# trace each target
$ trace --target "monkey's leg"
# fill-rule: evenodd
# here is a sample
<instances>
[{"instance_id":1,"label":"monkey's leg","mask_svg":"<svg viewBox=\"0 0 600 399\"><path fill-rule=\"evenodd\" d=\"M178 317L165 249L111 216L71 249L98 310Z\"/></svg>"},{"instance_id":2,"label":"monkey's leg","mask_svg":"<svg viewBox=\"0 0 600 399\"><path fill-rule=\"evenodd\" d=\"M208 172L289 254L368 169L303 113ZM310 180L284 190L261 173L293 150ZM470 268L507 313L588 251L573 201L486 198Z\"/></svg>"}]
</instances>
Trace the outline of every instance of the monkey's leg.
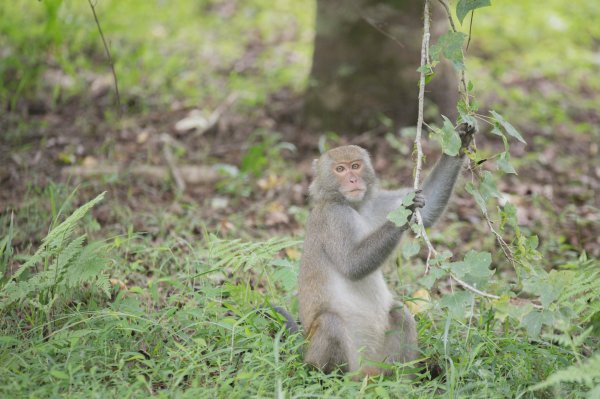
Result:
<instances>
[{"instance_id":1,"label":"monkey's leg","mask_svg":"<svg viewBox=\"0 0 600 399\"><path fill-rule=\"evenodd\" d=\"M406 306L396 301L389 313L389 318L390 330L386 332L383 351L386 363L403 362L408 362L417 358L417 339L416 324L414 319Z\"/></svg>"},{"instance_id":2,"label":"monkey's leg","mask_svg":"<svg viewBox=\"0 0 600 399\"><path fill-rule=\"evenodd\" d=\"M319 316L311 325L308 332L308 338L309 342L305 357L305 362L311 364L327 373L339 368L344 372L356 370L358 361L357 356L351 352L350 340L344 326L342 319L334 313L324 313Z\"/></svg>"}]
</instances>

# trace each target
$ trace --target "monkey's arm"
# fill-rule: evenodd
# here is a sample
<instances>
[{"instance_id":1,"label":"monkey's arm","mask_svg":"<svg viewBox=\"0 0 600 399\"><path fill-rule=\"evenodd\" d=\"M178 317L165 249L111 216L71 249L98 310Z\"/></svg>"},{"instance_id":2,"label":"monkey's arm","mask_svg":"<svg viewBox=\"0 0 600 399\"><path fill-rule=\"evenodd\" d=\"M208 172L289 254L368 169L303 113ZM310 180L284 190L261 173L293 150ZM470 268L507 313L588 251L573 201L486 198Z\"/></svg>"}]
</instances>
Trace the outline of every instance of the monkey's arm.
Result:
<instances>
[{"instance_id":1,"label":"monkey's arm","mask_svg":"<svg viewBox=\"0 0 600 399\"><path fill-rule=\"evenodd\" d=\"M327 228L322 231L324 248L329 259L339 271L349 279L354 281L362 279L379 268L391 253L397 244L403 232L409 225L399 227L388 221L376 229L370 232L361 228L361 223L356 222L356 217L350 208L336 207L328 212L327 219Z\"/></svg>"},{"instance_id":2,"label":"monkey's arm","mask_svg":"<svg viewBox=\"0 0 600 399\"><path fill-rule=\"evenodd\" d=\"M463 123L456 129L461 139L461 147L459 156L450 156L443 154L435 167L429 175L424 185L423 191L426 201L426 205L421 211L424 225L427 227L431 226L439 217L443 212L451 195L459 173L464 162L464 150L469 146L476 131L476 127Z\"/></svg>"},{"instance_id":3,"label":"monkey's arm","mask_svg":"<svg viewBox=\"0 0 600 399\"><path fill-rule=\"evenodd\" d=\"M445 154L442 156L433 170L429 175L423 187L423 191L426 201L425 207L421 211L421 213L425 227L431 226L439 217L443 212L451 195L459 173L462 167L464 158L463 156L452 157Z\"/></svg>"}]
</instances>

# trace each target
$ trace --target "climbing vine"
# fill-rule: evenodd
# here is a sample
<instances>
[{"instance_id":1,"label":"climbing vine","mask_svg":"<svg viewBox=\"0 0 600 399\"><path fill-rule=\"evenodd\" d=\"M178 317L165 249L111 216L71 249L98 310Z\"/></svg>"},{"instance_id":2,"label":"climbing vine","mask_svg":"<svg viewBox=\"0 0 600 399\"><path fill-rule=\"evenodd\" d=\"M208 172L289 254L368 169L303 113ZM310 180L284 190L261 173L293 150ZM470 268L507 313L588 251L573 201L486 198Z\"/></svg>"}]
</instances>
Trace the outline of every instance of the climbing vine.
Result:
<instances>
[{"instance_id":1,"label":"climbing vine","mask_svg":"<svg viewBox=\"0 0 600 399\"><path fill-rule=\"evenodd\" d=\"M518 223L516 207L507 201L496 185L496 179L508 174L517 174L516 168L511 164L510 147L511 139L526 144L520 132L498 112L492 109L487 115L479 113L478 103L474 97L475 84L468 79L465 55L471 37L456 28L455 17L461 25L468 19L472 25L474 11L491 5L489 0L458 0L454 17L446 0L439 0L435 3L443 8L449 20L450 30L430 45L430 0L424 0L424 11L418 101L418 118L415 141L414 190L419 189L423 157L421 144L423 127L428 128L430 137L438 141L444 153L453 156L457 155L462 143L455 127L461 123L490 125L490 134L499 138L503 144L502 151L484 158L478 151L475 140L465 153L469 161L470 180L466 185L466 189L480 210L487 226L502 254L514 270L516 281L509 284L494 280L495 270L491 251L469 250L460 261L455 259L460 255L436 250L429 239L418 210L411 224L412 231L427 245L425 272L419 283L429 291L437 281L449 278L463 288L443 295L438 303L456 317L464 317L468 308L478 297L494 308L496 318L503 320L509 317L525 328L531 337L538 337L546 326L559 329L566 337L581 333L572 321L579 317L591 318L594 314L582 308L575 312L573 302L575 296L571 284L588 284L579 294L596 295L600 292L598 284L590 284L590 277L595 273L592 268L583 267L577 272L570 270L554 270L547 272L544 266L544 260L538 250L538 237L522 230ZM443 127L430 126L423 121L423 105L426 85L435 77L436 68L443 58L449 61L458 73L460 98L457 107L458 118L454 123L443 115ZM418 254L420 246L417 242L407 246L411 255ZM412 197L406 197L404 206L411 204ZM587 262L582 254L581 265ZM407 217L398 224L409 222ZM410 212L405 207L400 212Z\"/></svg>"}]
</instances>

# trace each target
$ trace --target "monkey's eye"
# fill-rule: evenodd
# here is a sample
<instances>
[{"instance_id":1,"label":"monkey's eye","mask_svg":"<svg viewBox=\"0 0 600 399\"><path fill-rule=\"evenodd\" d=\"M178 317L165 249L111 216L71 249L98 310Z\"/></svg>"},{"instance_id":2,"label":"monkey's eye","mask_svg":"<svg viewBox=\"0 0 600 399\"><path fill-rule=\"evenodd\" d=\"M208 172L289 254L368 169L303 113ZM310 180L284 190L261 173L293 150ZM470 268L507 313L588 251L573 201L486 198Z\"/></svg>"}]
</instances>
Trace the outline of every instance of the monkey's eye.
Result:
<instances>
[{"instance_id":1,"label":"monkey's eye","mask_svg":"<svg viewBox=\"0 0 600 399\"><path fill-rule=\"evenodd\" d=\"M336 168L336 172L341 173L346 169L342 166L337 166Z\"/></svg>"},{"instance_id":2,"label":"monkey's eye","mask_svg":"<svg viewBox=\"0 0 600 399\"><path fill-rule=\"evenodd\" d=\"M351 165L352 169L356 169L355 170L360 168L360 164L358 163L354 163Z\"/></svg>"}]
</instances>

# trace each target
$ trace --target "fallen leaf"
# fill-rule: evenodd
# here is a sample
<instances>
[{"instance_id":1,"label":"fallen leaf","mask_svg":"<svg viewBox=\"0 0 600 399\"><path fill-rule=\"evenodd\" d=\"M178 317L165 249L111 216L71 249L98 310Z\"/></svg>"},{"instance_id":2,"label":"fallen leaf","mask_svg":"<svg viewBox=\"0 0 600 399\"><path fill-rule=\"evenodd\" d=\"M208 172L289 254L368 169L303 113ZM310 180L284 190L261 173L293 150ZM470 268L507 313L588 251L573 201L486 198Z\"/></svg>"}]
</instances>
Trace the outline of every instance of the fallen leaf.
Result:
<instances>
[{"instance_id":1,"label":"fallen leaf","mask_svg":"<svg viewBox=\"0 0 600 399\"><path fill-rule=\"evenodd\" d=\"M211 123L211 121L203 115L202 111L196 109L191 111L188 116L178 121L175 125L175 130L179 132L184 132L192 130L205 130Z\"/></svg>"},{"instance_id":2,"label":"fallen leaf","mask_svg":"<svg viewBox=\"0 0 600 399\"><path fill-rule=\"evenodd\" d=\"M301 256L301 253L297 248L289 247L285 249L285 253L288 258L293 261L295 261L299 260Z\"/></svg>"},{"instance_id":3,"label":"fallen leaf","mask_svg":"<svg viewBox=\"0 0 600 399\"><path fill-rule=\"evenodd\" d=\"M429 293L430 292L423 288L420 288L412 294L413 301L407 301L407 305L413 315L416 314L421 313L426 310L430 308L431 304L431 298Z\"/></svg>"},{"instance_id":4,"label":"fallen leaf","mask_svg":"<svg viewBox=\"0 0 600 399\"><path fill-rule=\"evenodd\" d=\"M91 156L87 156L83 159L82 164L82 166L86 168L92 168L97 166L98 165L98 161L95 157Z\"/></svg>"}]
</instances>

